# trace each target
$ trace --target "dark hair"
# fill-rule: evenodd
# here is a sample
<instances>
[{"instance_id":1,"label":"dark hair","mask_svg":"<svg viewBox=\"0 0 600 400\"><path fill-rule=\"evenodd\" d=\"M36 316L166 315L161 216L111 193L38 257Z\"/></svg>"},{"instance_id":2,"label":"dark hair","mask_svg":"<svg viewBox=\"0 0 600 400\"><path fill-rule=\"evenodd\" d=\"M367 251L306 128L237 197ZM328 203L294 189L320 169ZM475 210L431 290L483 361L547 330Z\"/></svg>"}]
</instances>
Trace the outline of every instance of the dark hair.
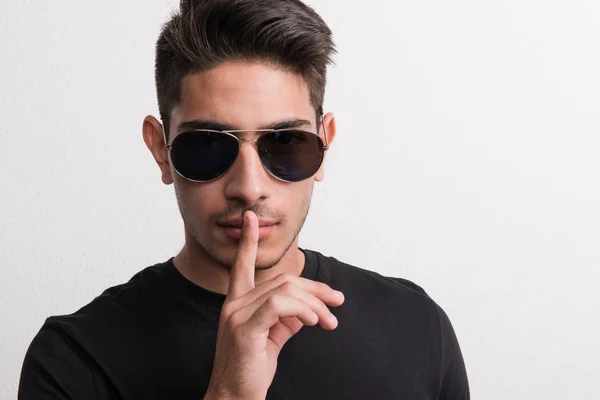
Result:
<instances>
[{"instance_id":1,"label":"dark hair","mask_svg":"<svg viewBox=\"0 0 600 400\"><path fill-rule=\"evenodd\" d=\"M206 71L225 61L233 60L266 62L301 75L307 84L311 102L317 114L321 113L326 82L326 68L332 61L332 54L336 52L331 31L319 15L311 8L299 0L180 0L180 12L175 12L163 26L156 44L155 76L159 109L167 137L171 110L180 100L182 78L191 73Z\"/></svg>"}]
</instances>

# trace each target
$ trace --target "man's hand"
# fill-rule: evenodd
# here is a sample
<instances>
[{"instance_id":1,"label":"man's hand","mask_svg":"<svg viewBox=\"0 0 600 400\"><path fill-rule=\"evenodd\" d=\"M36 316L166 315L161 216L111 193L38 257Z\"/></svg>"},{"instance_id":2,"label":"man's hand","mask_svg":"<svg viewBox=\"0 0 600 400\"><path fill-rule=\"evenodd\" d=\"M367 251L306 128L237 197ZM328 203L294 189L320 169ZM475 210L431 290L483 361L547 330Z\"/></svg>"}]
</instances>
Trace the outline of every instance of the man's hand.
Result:
<instances>
[{"instance_id":1,"label":"man's hand","mask_svg":"<svg viewBox=\"0 0 600 400\"><path fill-rule=\"evenodd\" d=\"M305 325L315 326L318 322L323 328L331 330L337 328L337 320L325 305L338 306L344 302L343 294L332 289L326 284L287 274L282 274L255 287L254 283L256 258L258 245L258 220L253 212L249 211L244 214L241 238L230 277L228 293L221 312L217 337L215 358L206 399L265 399L267 391L273 380L277 364L277 358L284 344Z\"/></svg>"}]
</instances>

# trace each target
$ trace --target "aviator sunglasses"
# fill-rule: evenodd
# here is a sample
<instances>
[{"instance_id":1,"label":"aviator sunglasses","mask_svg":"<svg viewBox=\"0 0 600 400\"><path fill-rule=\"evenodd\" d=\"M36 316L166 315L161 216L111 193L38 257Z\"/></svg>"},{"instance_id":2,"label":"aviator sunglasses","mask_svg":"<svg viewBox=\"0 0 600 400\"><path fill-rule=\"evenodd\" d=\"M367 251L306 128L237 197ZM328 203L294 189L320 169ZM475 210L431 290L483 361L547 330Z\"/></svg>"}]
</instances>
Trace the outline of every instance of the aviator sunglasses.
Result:
<instances>
[{"instance_id":1,"label":"aviator sunglasses","mask_svg":"<svg viewBox=\"0 0 600 400\"><path fill-rule=\"evenodd\" d=\"M295 128L277 129L235 130L219 130L203 129L183 131L174 137L170 145L166 145L165 149L170 153L171 161L177 173L184 178L194 182L206 182L214 180L224 175L233 165L239 153L241 146L244 141L254 142L261 162L267 171L277 179L288 182L296 182L304 180L314 175L320 167L324 158L324 153L329 148L326 135L324 144L318 133L313 132ZM241 139L233 134L243 132L254 132L261 133L258 139L246 138ZM319 119L324 131L323 114Z\"/></svg>"}]
</instances>

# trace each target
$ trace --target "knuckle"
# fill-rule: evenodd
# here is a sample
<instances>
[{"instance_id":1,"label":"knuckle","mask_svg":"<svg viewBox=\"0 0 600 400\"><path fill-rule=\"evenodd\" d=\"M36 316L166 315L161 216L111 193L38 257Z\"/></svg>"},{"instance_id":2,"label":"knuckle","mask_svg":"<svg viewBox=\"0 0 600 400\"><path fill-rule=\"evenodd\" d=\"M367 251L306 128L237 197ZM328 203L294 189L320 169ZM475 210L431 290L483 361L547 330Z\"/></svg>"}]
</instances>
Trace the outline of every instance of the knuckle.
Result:
<instances>
[{"instance_id":1,"label":"knuckle","mask_svg":"<svg viewBox=\"0 0 600 400\"><path fill-rule=\"evenodd\" d=\"M280 285L279 288L279 292L288 295L292 295L296 292L296 288L294 284L290 281L286 281Z\"/></svg>"},{"instance_id":2,"label":"knuckle","mask_svg":"<svg viewBox=\"0 0 600 400\"><path fill-rule=\"evenodd\" d=\"M235 332L237 328L241 325L243 321L241 321L241 312L237 311L233 313L226 319L226 325L229 330Z\"/></svg>"},{"instance_id":3,"label":"knuckle","mask_svg":"<svg viewBox=\"0 0 600 400\"><path fill-rule=\"evenodd\" d=\"M277 295L273 295L268 298L265 303L266 303L266 307L270 310L277 313L281 310L281 308L282 296Z\"/></svg>"},{"instance_id":4,"label":"knuckle","mask_svg":"<svg viewBox=\"0 0 600 400\"><path fill-rule=\"evenodd\" d=\"M277 284L280 285L291 280L292 279L292 275L288 273L281 273L274 278Z\"/></svg>"},{"instance_id":5,"label":"knuckle","mask_svg":"<svg viewBox=\"0 0 600 400\"><path fill-rule=\"evenodd\" d=\"M221 316L224 318L228 318L232 315L234 311L234 307L232 303L231 302L223 305L221 312Z\"/></svg>"}]
</instances>

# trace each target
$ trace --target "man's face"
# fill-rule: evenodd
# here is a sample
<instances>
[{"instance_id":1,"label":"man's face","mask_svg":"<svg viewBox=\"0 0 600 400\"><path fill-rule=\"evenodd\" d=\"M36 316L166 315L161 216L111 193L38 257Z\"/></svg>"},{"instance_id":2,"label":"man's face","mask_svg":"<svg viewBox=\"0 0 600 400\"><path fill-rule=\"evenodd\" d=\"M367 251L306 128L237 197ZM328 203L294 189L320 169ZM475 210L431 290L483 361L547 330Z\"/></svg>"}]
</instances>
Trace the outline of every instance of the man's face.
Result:
<instances>
[{"instance_id":1,"label":"man's face","mask_svg":"<svg viewBox=\"0 0 600 400\"><path fill-rule=\"evenodd\" d=\"M234 261L239 240L231 237L222 225L233 219L240 218L245 210L254 210L260 223L275 224L272 228L262 228L257 257L256 267L260 269L268 268L276 264L295 241L308 212L314 181L322 179L322 167L315 176L300 182L284 182L274 177L263 167L253 142L244 141L233 166L224 175L213 181L202 183L188 181L177 174L172 165L168 166L175 188L178 203L185 227L188 246L197 246L198 251L204 252L216 262L230 268ZM315 111L309 100L309 92L305 82L301 76L261 63L237 63L229 62L205 72L188 75L181 81L181 101L172 111L170 124L171 140L180 132L179 125L184 122L195 121L211 121L237 129L256 129L273 123L296 120L305 120L306 124L298 128L317 132ZM262 133L244 132L235 135L241 138L257 138Z\"/></svg>"}]
</instances>

